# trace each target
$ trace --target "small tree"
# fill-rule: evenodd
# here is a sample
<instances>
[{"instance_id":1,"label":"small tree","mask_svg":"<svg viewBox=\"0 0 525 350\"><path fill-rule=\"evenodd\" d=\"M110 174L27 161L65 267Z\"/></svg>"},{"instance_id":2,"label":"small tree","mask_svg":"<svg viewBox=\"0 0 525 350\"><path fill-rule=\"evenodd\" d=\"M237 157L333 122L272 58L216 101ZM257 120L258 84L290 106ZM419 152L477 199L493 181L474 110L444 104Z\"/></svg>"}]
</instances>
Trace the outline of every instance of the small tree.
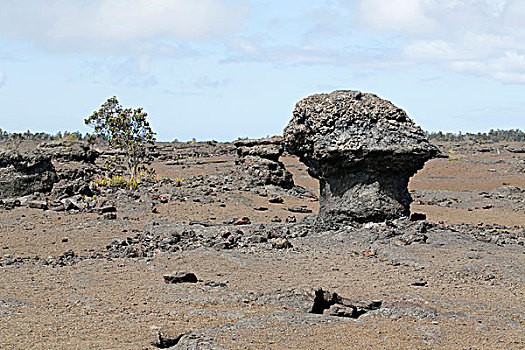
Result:
<instances>
[{"instance_id":1,"label":"small tree","mask_svg":"<svg viewBox=\"0 0 525 350\"><path fill-rule=\"evenodd\" d=\"M108 141L111 148L123 151L130 176L130 183L133 183L137 178L139 170L146 169L144 165L148 163L150 159L147 144L154 144L155 138L155 134L150 127L146 119L147 113L143 112L143 108L131 109L122 107L115 96L106 101L99 110L95 112L85 120L85 124L94 126L94 133L104 138Z\"/></svg>"}]
</instances>

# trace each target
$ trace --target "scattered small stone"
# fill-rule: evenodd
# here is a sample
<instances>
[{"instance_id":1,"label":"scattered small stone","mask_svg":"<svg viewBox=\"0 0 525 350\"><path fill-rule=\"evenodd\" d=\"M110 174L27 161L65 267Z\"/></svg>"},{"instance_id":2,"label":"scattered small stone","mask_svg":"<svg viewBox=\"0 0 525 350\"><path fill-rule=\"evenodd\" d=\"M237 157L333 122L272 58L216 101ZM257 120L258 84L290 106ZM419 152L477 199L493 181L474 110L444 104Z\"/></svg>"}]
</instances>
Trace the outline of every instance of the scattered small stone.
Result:
<instances>
[{"instance_id":1,"label":"scattered small stone","mask_svg":"<svg viewBox=\"0 0 525 350\"><path fill-rule=\"evenodd\" d=\"M333 304L329 309L325 309L323 313L331 316L344 317L356 318L356 309L352 307L349 307L338 304Z\"/></svg>"},{"instance_id":2,"label":"scattered small stone","mask_svg":"<svg viewBox=\"0 0 525 350\"><path fill-rule=\"evenodd\" d=\"M294 216L287 216L286 220L284 221L287 223L296 223L297 221L296 217Z\"/></svg>"},{"instance_id":3,"label":"scattered small stone","mask_svg":"<svg viewBox=\"0 0 525 350\"><path fill-rule=\"evenodd\" d=\"M226 283L213 281L208 281L204 283L206 284L204 285L214 288L221 287L225 287L227 286Z\"/></svg>"},{"instance_id":4,"label":"scattered small stone","mask_svg":"<svg viewBox=\"0 0 525 350\"><path fill-rule=\"evenodd\" d=\"M109 212L111 213L107 213L103 215L103 219L106 220L113 220L117 219L117 214L113 212Z\"/></svg>"},{"instance_id":5,"label":"scattered small stone","mask_svg":"<svg viewBox=\"0 0 525 350\"><path fill-rule=\"evenodd\" d=\"M69 238L67 237L63 237L61 241L61 242L65 243L69 241Z\"/></svg>"},{"instance_id":6,"label":"scattered small stone","mask_svg":"<svg viewBox=\"0 0 525 350\"><path fill-rule=\"evenodd\" d=\"M296 213L312 213L312 210L307 208L308 207L302 206L295 206L297 207L292 207L288 208L288 211Z\"/></svg>"},{"instance_id":7,"label":"scattered small stone","mask_svg":"<svg viewBox=\"0 0 525 350\"><path fill-rule=\"evenodd\" d=\"M241 219L236 220L233 224L238 226L239 225L247 225L251 224L251 220L247 217L244 217Z\"/></svg>"},{"instance_id":8,"label":"scattered small stone","mask_svg":"<svg viewBox=\"0 0 525 350\"><path fill-rule=\"evenodd\" d=\"M256 244L263 243L267 241L267 238L261 235L257 234L255 235L251 235L253 236L248 237L247 242L249 243Z\"/></svg>"},{"instance_id":9,"label":"scattered small stone","mask_svg":"<svg viewBox=\"0 0 525 350\"><path fill-rule=\"evenodd\" d=\"M271 221L271 222L278 223L282 222L282 219L276 216L272 218Z\"/></svg>"},{"instance_id":10,"label":"scattered small stone","mask_svg":"<svg viewBox=\"0 0 525 350\"><path fill-rule=\"evenodd\" d=\"M370 248L368 249L364 252L363 251L363 256L366 257L371 257L376 255L376 251L374 249Z\"/></svg>"},{"instance_id":11,"label":"scattered small stone","mask_svg":"<svg viewBox=\"0 0 525 350\"><path fill-rule=\"evenodd\" d=\"M280 204L282 204L284 202L283 198L279 197L273 197L269 199L269 203Z\"/></svg>"},{"instance_id":12,"label":"scattered small stone","mask_svg":"<svg viewBox=\"0 0 525 350\"><path fill-rule=\"evenodd\" d=\"M291 248L294 246L285 238L276 238L272 243L272 247L275 249L286 249Z\"/></svg>"},{"instance_id":13,"label":"scattered small stone","mask_svg":"<svg viewBox=\"0 0 525 350\"><path fill-rule=\"evenodd\" d=\"M420 279L418 280L417 280L411 283L412 286L422 286L424 287L428 286L428 282L426 280Z\"/></svg>"},{"instance_id":14,"label":"scattered small stone","mask_svg":"<svg viewBox=\"0 0 525 350\"><path fill-rule=\"evenodd\" d=\"M104 205L106 206L102 206L95 209L98 214L101 214L115 212L117 211L116 207L113 205Z\"/></svg>"},{"instance_id":15,"label":"scattered small stone","mask_svg":"<svg viewBox=\"0 0 525 350\"><path fill-rule=\"evenodd\" d=\"M212 225L212 223L208 221L193 220L189 222L190 227L191 226L196 225L200 225L206 227L208 227Z\"/></svg>"},{"instance_id":16,"label":"scattered small stone","mask_svg":"<svg viewBox=\"0 0 525 350\"><path fill-rule=\"evenodd\" d=\"M27 204L29 208L41 209L46 210L48 207L48 205L46 201L39 201L36 200L32 201L28 201Z\"/></svg>"},{"instance_id":17,"label":"scattered small stone","mask_svg":"<svg viewBox=\"0 0 525 350\"><path fill-rule=\"evenodd\" d=\"M168 274L163 276L165 282L170 284L183 283L194 283L198 282L198 280L195 274L190 272L186 272L180 271L172 274Z\"/></svg>"},{"instance_id":18,"label":"scattered small stone","mask_svg":"<svg viewBox=\"0 0 525 350\"><path fill-rule=\"evenodd\" d=\"M255 209L253 210L260 211L266 211L269 209L266 207L258 206L253 208Z\"/></svg>"},{"instance_id":19,"label":"scattered small stone","mask_svg":"<svg viewBox=\"0 0 525 350\"><path fill-rule=\"evenodd\" d=\"M77 203L71 199L66 199L63 201L64 209L67 210L74 210L79 209L78 204L79 203Z\"/></svg>"}]
</instances>

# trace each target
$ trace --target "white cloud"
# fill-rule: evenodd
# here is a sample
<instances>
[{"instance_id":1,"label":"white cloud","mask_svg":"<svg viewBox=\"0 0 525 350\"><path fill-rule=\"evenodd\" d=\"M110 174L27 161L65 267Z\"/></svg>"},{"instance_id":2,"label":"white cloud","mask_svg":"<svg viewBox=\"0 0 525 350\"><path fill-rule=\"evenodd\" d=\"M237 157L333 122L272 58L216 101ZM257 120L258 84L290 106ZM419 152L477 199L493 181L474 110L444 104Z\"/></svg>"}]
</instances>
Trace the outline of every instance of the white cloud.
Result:
<instances>
[{"instance_id":1,"label":"white cloud","mask_svg":"<svg viewBox=\"0 0 525 350\"><path fill-rule=\"evenodd\" d=\"M359 4L358 11L361 15L360 20L373 28L381 30L389 30L393 28L399 31L418 31L425 29L434 25L433 21L425 15L424 1L419 0L364 0Z\"/></svg>"},{"instance_id":2,"label":"white cloud","mask_svg":"<svg viewBox=\"0 0 525 350\"><path fill-rule=\"evenodd\" d=\"M431 62L438 63L457 71L487 76L506 82L515 83L525 83L524 75L525 67L525 2L521 0L362 0L357 8L359 23L370 30L380 33L400 36L405 42L400 46L405 59L415 62Z\"/></svg>"},{"instance_id":3,"label":"white cloud","mask_svg":"<svg viewBox=\"0 0 525 350\"><path fill-rule=\"evenodd\" d=\"M34 0L24 1L3 1L0 16L0 35L18 39L35 41L47 48L65 50L83 50L119 48L135 45L137 41L146 41L160 37L192 40L219 36L234 30L248 14L249 8L243 5L231 5L223 0L104 0L82 1L54 0L44 1Z\"/></svg>"},{"instance_id":4,"label":"white cloud","mask_svg":"<svg viewBox=\"0 0 525 350\"><path fill-rule=\"evenodd\" d=\"M484 61L467 60L465 61L454 61L450 63L450 67L455 70L478 75L488 75L494 78L507 83L516 83L525 84L525 55L512 51L507 51L500 57Z\"/></svg>"},{"instance_id":5,"label":"white cloud","mask_svg":"<svg viewBox=\"0 0 525 350\"><path fill-rule=\"evenodd\" d=\"M4 85L6 80L6 76L4 72L2 71L0 71L0 89Z\"/></svg>"}]
</instances>

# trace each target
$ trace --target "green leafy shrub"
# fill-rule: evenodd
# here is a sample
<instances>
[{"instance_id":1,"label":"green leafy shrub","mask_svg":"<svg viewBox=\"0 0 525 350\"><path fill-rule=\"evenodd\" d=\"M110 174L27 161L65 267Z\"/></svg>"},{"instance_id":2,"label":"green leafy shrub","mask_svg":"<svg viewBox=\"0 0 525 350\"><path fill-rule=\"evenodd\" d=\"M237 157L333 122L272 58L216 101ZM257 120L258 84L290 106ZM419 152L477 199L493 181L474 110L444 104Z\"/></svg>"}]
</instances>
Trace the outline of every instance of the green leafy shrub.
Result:
<instances>
[{"instance_id":1,"label":"green leafy shrub","mask_svg":"<svg viewBox=\"0 0 525 350\"><path fill-rule=\"evenodd\" d=\"M139 171L147 170L145 166L151 161L148 145L154 144L155 138L155 134L152 130L147 120L147 113L143 112L143 108L132 109L122 107L115 96L106 101L99 110L95 112L89 117L85 119L85 123L94 127L94 131L95 135L107 140L111 149L121 150L124 155L126 166L130 176L130 183L138 183Z\"/></svg>"}]
</instances>

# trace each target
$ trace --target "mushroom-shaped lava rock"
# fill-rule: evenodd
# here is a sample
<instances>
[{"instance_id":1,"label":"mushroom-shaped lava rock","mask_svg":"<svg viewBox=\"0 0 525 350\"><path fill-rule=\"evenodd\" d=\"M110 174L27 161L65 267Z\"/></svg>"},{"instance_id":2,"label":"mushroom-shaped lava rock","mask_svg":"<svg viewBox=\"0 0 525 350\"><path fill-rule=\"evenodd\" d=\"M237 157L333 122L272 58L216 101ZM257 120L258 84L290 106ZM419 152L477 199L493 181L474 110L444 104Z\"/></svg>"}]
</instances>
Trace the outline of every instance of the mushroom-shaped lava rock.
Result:
<instances>
[{"instance_id":1,"label":"mushroom-shaped lava rock","mask_svg":"<svg viewBox=\"0 0 525 350\"><path fill-rule=\"evenodd\" d=\"M403 110L373 94L356 91L343 90L325 94L315 94L298 102L293 112L293 117L284 131L285 146L289 152L298 156L309 168L309 173L320 181L320 199L319 224L324 227L353 222L377 222L409 215L409 207L411 200L407 185L410 177L423 167L426 161L440 155L440 151L428 141L423 130L414 123Z\"/></svg>"}]
</instances>

